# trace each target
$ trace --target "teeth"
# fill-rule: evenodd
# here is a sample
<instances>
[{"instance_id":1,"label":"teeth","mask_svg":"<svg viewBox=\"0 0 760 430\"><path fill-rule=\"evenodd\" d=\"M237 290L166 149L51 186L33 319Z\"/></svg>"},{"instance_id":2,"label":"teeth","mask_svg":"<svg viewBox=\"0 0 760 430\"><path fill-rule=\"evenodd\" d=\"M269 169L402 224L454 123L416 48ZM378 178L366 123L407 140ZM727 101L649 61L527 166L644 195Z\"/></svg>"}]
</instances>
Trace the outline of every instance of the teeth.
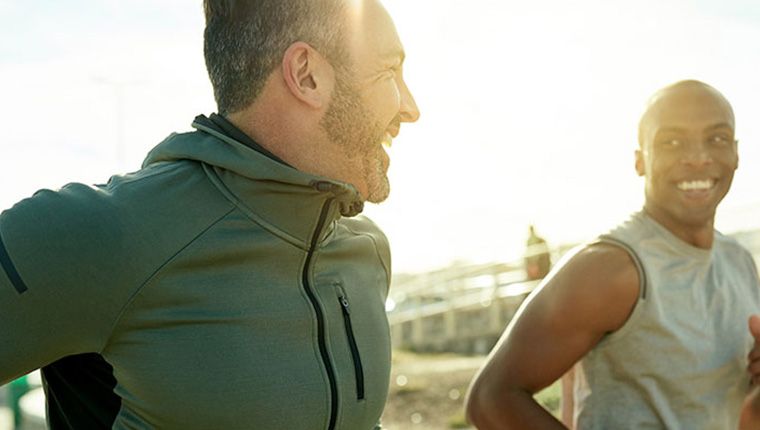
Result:
<instances>
[{"instance_id":1,"label":"teeth","mask_svg":"<svg viewBox=\"0 0 760 430\"><path fill-rule=\"evenodd\" d=\"M392 136L388 133L386 133L383 138L382 142L381 142L383 146L384 146L387 148L391 148L392 144Z\"/></svg>"},{"instance_id":2,"label":"teeth","mask_svg":"<svg viewBox=\"0 0 760 430\"><path fill-rule=\"evenodd\" d=\"M703 180L684 181L677 184L678 189L685 191L696 190L702 190L711 189L715 182L711 179Z\"/></svg>"}]
</instances>

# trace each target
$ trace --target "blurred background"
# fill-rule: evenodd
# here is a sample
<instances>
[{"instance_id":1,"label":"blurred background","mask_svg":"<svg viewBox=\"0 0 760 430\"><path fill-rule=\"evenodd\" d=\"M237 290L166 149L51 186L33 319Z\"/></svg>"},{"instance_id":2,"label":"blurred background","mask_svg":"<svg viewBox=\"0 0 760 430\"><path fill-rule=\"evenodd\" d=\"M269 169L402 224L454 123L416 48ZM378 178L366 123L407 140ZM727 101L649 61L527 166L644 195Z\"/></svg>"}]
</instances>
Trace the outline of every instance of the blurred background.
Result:
<instances>
[{"instance_id":1,"label":"blurred background","mask_svg":"<svg viewBox=\"0 0 760 430\"><path fill-rule=\"evenodd\" d=\"M383 205L369 205L365 212L384 228L391 241L395 274L389 308L396 351L386 427L402 429L465 428L460 407L467 383L525 295L539 282L547 262L555 262L571 245L589 240L643 205L643 182L632 169L638 118L650 93L665 85L686 78L701 79L722 91L735 107L741 162L732 189L719 210L717 228L740 239L758 255L760 220L760 168L760 3L752 0L575 0L384 0L408 52L404 74L423 114L417 124L404 126L390 151L392 195ZM203 16L201 0L70 0L66 2L0 0L0 161L0 208L6 208L40 188L57 188L68 182L105 183L111 174L137 170L147 151L173 131L187 131L194 116L216 110L202 55ZM8 409L0 406L0 430L10 425ZM556 409L558 398L549 390L545 404ZM9 387L0 388L0 402L10 403Z\"/></svg>"}]
</instances>

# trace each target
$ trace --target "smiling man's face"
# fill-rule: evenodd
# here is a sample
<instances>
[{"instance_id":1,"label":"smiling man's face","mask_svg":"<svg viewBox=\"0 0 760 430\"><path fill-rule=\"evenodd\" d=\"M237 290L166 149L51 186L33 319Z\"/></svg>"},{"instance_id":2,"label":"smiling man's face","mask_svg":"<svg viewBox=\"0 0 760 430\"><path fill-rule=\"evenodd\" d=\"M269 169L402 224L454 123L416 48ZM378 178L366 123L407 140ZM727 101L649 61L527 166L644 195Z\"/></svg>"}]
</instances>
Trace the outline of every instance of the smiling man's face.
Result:
<instances>
[{"instance_id":1,"label":"smiling man's face","mask_svg":"<svg viewBox=\"0 0 760 430\"><path fill-rule=\"evenodd\" d=\"M734 116L730 104L721 94L711 87L694 81L687 81L665 89L656 96L642 120L639 151L637 151L636 168L639 174L645 177L645 207L650 215L667 227L712 225L717 207L730 188L734 173L738 165L737 145L734 136Z\"/></svg>"},{"instance_id":2,"label":"smiling man's face","mask_svg":"<svg viewBox=\"0 0 760 430\"><path fill-rule=\"evenodd\" d=\"M375 0L360 1L363 6L353 8L356 12L350 16L351 35L348 39L348 50L350 66L336 70L336 80L330 104L322 120L322 125L331 141L341 144L345 157L344 167L351 182L367 201L378 203L386 199L390 191L387 173L390 160L382 145L390 146L391 141L399 132L401 122L415 122L419 116L418 108L403 78L402 71L404 52L393 22L383 7Z\"/></svg>"}]
</instances>

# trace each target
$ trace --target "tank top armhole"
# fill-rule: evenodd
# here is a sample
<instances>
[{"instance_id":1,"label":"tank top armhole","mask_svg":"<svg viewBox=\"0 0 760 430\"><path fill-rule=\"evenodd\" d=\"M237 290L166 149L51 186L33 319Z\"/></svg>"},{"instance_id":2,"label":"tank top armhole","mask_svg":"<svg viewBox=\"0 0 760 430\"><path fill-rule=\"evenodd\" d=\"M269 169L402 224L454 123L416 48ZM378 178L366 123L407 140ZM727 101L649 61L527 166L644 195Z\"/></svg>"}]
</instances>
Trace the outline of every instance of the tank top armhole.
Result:
<instances>
[{"instance_id":1,"label":"tank top armhole","mask_svg":"<svg viewBox=\"0 0 760 430\"><path fill-rule=\"evenodd\" d=\"M639 292L637 300L632 311L622 327L615 331L607 334L599 341L598 346L614 342L624 337L626 334L635 329L636 323L640 318L643 311L643 307L646 302L649 283L645 269L640 259L634 249L623 241L607 235L601 235L595 243L602 243L616 246L622 249L629 255L635 266L639 277Z\"/></svg>"}]
</instances>

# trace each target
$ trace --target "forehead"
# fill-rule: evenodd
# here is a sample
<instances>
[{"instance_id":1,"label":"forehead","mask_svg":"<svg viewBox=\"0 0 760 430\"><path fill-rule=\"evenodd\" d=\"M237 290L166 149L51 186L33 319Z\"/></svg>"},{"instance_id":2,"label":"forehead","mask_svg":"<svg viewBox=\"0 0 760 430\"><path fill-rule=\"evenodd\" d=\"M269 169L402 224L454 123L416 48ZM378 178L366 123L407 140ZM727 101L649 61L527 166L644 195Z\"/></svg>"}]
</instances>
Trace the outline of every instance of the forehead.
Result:
<instances>
[{"instance_id":1,"label":"forehead","mask_svg":"<svg viewBox=\"0 0 760 430\"><path fill-rule=\"evenodd\" d=\"M732 109L727 100L714 89L698 85L685 86L687 87L666 89L655 96L644 118L644 126L655 133L661 130L671 130L689 132L698 132L713 128L720 125L725 125L732 129L734 128L734 117Z\"/></svg>"},{"instance_id":2,"label":"forehead","mask_svg":"<svg viewBox=\"0 0 760 430\"><path fill-rule=\"evenodd\" d=\"M348 0L350 4L348 17L350 31L349 44L352 55L358 62L365 61L375 62L379 61L403 59L403 47L391 17L382 5L376 0Z\"/></svg>"}]
</instances>

